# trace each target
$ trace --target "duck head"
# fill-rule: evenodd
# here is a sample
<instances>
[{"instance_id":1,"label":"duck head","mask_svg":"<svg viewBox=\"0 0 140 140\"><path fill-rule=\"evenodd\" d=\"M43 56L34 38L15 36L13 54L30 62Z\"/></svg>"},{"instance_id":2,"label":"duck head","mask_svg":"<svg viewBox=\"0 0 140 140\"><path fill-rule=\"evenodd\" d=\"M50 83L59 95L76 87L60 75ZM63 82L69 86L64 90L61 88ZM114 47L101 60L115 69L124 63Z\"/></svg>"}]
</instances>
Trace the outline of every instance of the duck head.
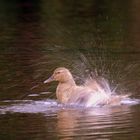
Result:
<instances>
[{"instance_id":1,"label":"duck head","mask_svg":"<svg viewBox=\"0 0 140 140\"><path fill-rule=\"evenodd\" d=\"M74 82L72 75L68 69L64 67L58 67L60 68L56 68L53 73L51 77L44 81L44 83L48 83L53 81L57 81L61 83L64 83L69 81L73 81Z\"/></svg>"}]
</instances>

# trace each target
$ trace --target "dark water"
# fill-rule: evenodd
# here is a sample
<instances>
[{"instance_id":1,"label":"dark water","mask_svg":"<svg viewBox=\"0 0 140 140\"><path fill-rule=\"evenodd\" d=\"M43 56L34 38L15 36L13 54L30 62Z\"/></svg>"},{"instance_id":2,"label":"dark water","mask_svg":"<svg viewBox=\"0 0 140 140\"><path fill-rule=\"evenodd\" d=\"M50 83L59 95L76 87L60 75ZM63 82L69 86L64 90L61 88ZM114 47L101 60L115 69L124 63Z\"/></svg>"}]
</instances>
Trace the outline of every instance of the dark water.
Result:
<instances>
[{"instance_id":1,"label":"dark water","mask_svg":"<svg viewBox=\"0 0 140 140\"><path fill-rule=\"evenodd\" d=\"M24 140L35 139L39 140L50 139L60 139L64 140L77 139L127 139L140 139L139 122L140 108L139 104L140 80L140 19L139 15L140 9L140 3L138 0L118 1L81 0L77 1L73 0L69 1L26 0L0 0L0 140ZM109 81L111 87L117 87L118 94L131 93L131 99L128 104L116 107L100 108L93 108L65 107L58 104L55 100L55 94L56 82L45 86L42 82L49 77L54 69L60 66L64 66L70 69L78 83L82 83L87 75L92 72L99 76L104 77Z\"/></svg>"}]
</instances>

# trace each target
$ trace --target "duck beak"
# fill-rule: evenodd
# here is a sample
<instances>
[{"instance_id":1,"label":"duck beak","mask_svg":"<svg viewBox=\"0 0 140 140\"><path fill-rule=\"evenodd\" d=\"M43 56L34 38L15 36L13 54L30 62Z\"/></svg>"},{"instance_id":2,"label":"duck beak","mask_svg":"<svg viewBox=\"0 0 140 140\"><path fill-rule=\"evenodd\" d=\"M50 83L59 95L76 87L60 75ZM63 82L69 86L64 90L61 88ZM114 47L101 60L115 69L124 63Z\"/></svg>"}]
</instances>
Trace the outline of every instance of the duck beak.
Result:
<instances>
[{"instance_id":1,"label":"duck beak","mask_svg":"<svg viewBox=\"0 0 140 140\"><path fill-rule=\"evenodd\" d=\"M47 83L54 81L54 79L52 75L51 77L44 81L44 84Z\"/></svg>"}]
</instances>

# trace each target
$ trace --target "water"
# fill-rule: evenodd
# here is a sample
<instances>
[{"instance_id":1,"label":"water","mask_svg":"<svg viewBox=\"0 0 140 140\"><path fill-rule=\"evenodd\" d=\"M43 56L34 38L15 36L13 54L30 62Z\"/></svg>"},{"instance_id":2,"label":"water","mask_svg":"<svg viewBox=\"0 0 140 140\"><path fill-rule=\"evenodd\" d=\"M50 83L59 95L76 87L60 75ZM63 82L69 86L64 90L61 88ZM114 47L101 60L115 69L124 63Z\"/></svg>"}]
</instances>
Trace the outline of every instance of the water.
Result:
<instances>
[{"instance_id":1,"label":"water","mask_svg":"<svg viewBox=\"0 0 140 140\"><path fill-rule=\"evenodd\" d=\"M102 107L86 108L75 106L64 106L58 103L54 100L44 100L40 101L24 100L21 101L19 100L12 101L8 100L0 103L4 105L2 105L0 110L1 116L0 122L2 130L0 130L1 134L0 138L3 139L94 139L92 138L101 139L126 139L128 138L133 139L139 137L139 131L136 129L139 125L139 121L135 122L138 118L139 101L137 100L130 101L124 105L112 107Z\"/></svg>"},{"instance_id":2,"label":"water","mask_svg":"<svg viewBox=\"0 0 140 140\"><path fill-rule=\"evenodd\" d=\"M61 2L56 1L34 0L14 0L10 2L6 0L0 0L0 7L0 75L0 140L7 140L11 139L15 140L36 139L40 140L49 139L99 139L140 139L139 128L140 124L139 122L140 108L139 103L140 59L140 43L139 39L140 35L139 0L129 1L94 1L88 0L74 1L76 0ZM125 101L125 105L115 107L91 108L69 107L58 104L55 99L55 95L56 83L47 85L43 85L43 81L48 78L54 69L60 66L68 67L72 72L77 83L83 83L83 79L92 72L97 76L106 78L110 84L111 88L116 88L118 94L131 93L131 100Z\"/></svg>"}]
</instances>

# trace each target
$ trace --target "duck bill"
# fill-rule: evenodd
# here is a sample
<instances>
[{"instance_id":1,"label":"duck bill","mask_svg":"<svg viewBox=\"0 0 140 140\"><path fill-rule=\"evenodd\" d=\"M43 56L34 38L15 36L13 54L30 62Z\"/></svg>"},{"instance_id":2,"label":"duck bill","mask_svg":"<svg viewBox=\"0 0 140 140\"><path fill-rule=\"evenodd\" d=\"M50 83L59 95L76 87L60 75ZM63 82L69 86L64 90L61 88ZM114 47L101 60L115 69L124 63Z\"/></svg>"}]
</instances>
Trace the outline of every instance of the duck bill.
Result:
<instances>
[{"instance_id":1,"label":"duck bill","mask_svg":"<svg viewBox=\"0 0 140 140\"><path fill-rule=\"evenodd\" d=\"M51 77L44 81L44 83L49 83L53 81L54 81L54 79L52 75Z\"/></svg>"}]
</instances>

